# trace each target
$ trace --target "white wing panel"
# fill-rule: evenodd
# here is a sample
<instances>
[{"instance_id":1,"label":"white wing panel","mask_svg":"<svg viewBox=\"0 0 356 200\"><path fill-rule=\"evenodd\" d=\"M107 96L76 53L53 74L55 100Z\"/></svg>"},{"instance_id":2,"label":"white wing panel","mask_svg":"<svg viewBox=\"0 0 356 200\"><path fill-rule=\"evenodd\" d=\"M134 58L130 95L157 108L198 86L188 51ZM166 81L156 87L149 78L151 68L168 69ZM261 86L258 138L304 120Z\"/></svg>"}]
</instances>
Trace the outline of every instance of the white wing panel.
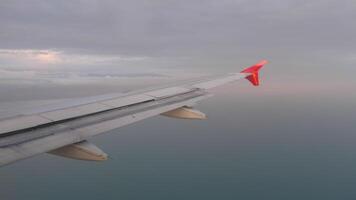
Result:
<instances>
[{"instance_id":1,"label":"white wing panel","mask_svg":"<svg viewBox=\"0 0 356 200\"><path fill-rule=\"evenodd\" d=\"M51 121L47 119L37 115L32 115L28 116L20 116L15 118L7 119L0 121L0 134L8 132L15 131L20 129L24 129L36 126L47 123L51 122Z\"/></svg>"},{"instance_id":2,"label":"white wing panel","mask_svg":"<svg viewBox=\"0 0 356 200\"><path fill-rule=\"evenodd\" d=\"M189 92L191 89L186 88L182 87L169 87L171 88L167 88L151 91L144 93L144 94L155 97L159 98L166 97L170 96L187 92Z\"/></svg>"},{"instance_id":3,"label":"white wing panel","mask_svg":"<svg viewBox=\"0 0 356 200\"><path fill-rule=\"evenodd\" d=\"M185 93L191 91L195 88L205 89L209 89L230 82L237 80L246 76L245 74L234 74L225 77L212 80L208 80L203 82L197 83L188 87L179 86L166 88L155 90L148 91L141 94L137 94L129 96L125 96L107 100L99 101L95 103L91 103L77 106L49 111L32 115L26 115L0 121L0 134L4 133L23 129L37 126L56 121L72 118L103 111L111 109L125 106L159 98L163 98Z\"/></svg>"},{"instance_id":4,"label":"white wing panel","mask_svg":"<svg viewBox=\"0 0 356 200\"><path fill-rule=\"evenodd\" d=\"M66 119L77 117L89 114L106 110L113 108L99 103L90 103L92 104L88 104L74 107L63 109L41 113L40 115L53 121L57 121L61 120Z\"/></svg>"},{"instance_id":5,"label":"white wing panel","mask_svg":"<svg viewBox=\"0 0 356 200\"><path fill-rule=\"evenodd\" d=\"M203 82L193 85L193 87L204 89L208 89L216 87L220 85L222 85L245 77L247 75L243 74L235 74L224 78L216 79Z\"/></svg>"},{"instance_id":6,"label":"white wing panel","mask_svg":"<svg viewBox=\"0 0 356 200\"><path fill-rule=\"evenodd\" d=\"M133 95L109 100L101 101L94 103L87 104L49 111L41 113L30 115L17 116L9 119L0 120L0 134L19 130L33 127L45 124L52 122L81 116L103 111L111 109L141 102L154 99L155 98L150 96L144 95Z\"/></svg>"}]
</instances>

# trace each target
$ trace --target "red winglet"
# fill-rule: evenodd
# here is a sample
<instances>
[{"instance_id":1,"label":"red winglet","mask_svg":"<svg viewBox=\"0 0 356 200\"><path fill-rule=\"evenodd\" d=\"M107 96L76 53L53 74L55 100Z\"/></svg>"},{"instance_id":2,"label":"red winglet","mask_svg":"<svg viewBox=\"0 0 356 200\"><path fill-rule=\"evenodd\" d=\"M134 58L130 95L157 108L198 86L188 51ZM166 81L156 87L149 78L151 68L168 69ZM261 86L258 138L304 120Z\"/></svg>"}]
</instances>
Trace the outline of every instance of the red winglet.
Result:
<instances>
[{"instance_id":1,"label":"red winglet","mask_svg":"<svg viewBox=\"0 0 356 200\"><path fill-rule=\"evenodd\" d=\"M258 72L268 61L267 60L263 60L258 63L248 68L247 68L240 72L243 73L247 73L251 75L246 76L246 79L250 81L254 86L258 86L259 85L259 81Z\"/></svg>"}]
</instances>

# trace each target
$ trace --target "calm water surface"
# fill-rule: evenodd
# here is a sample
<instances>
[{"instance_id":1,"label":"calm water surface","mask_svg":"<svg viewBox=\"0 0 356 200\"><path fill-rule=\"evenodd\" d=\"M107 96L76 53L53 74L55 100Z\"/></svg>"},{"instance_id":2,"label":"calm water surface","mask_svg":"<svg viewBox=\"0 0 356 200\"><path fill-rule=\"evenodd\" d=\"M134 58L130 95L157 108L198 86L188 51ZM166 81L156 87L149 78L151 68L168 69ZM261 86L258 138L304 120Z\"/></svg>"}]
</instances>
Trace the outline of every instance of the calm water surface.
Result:
<instances>
[{"instance_id":1,"label":"calm water surface","mask_svg":"<svg viewBox=\"0 0 356 200\"><path fill-rule=\"evenodd\" d=\"M286 93L269 90L267 86L252 90L248 84L237 84L220 91L216 97L202 102L197 108L207 113L209 119L205 121L188 121L157 117L112 131L91 140L110 155L110 160L101 163L72 160L45 154L0 168L1 199L116 199L275 199L324 199L356 199L356 106L354 94L341 91L314 93ZM5 108L17 102L4 101L2 110L5 114ZM26 106L35 105L34 100ZM84 90L91 90L83 86ZM41 91L46 95L46 90Z\"/></svg>"}]
</instances>

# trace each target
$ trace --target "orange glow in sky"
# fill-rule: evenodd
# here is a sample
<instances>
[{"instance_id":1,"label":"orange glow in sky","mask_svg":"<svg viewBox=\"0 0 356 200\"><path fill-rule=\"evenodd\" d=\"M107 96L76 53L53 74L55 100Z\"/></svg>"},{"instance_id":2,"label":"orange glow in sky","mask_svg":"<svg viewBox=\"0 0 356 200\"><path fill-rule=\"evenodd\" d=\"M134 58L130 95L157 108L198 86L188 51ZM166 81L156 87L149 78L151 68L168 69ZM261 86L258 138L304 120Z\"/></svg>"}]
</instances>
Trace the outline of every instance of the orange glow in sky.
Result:
<instances>
[{"instance_id":1,"label":"orange glow in sky","mask_svg":"<svg viewBox=\"0 0 356 200\"><path fill-rule=\"evenodd\" d=\"M59 61L59 58L57 54L56 53L48 52L44 52L42 53L41 53L37 55L36 54L36 59L41 62L46 63L55 63Z\"/></svg>"}]
</instances>

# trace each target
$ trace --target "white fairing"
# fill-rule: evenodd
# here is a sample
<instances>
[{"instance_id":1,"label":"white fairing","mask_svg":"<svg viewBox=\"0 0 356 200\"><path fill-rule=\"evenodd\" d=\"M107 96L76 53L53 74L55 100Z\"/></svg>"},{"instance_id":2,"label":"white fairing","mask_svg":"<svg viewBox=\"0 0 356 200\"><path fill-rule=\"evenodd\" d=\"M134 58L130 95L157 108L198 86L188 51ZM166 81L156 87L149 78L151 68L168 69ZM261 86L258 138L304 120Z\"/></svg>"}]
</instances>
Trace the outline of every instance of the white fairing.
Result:
<instances>
[{"instance_id":1,"label":"white fairing","mask_svg":"<svg viewBox=\"0 0 356 200\"><path fill-rule=\"evenodd\" d=\"M106 153L103 152L103 151L93 144L86 141L85 141L73 144L62 147L49 152L48 153L64 157L81 160L96 161L102 161L107 160L108 157Z\"/></svg>"},{"instance_id":2,"label":"white fairing","mask_svg":"<svg viewBox=\"0 0 356 200\"><path fill-rule=\"evenodd\" d=\"M174 110L169 111L161 114L161 115L174 118L187 119L207 119L206 115L203 113L199 111L186 106L183 107L179 108L178 108Z\"/></svg>"}]
</instances>

